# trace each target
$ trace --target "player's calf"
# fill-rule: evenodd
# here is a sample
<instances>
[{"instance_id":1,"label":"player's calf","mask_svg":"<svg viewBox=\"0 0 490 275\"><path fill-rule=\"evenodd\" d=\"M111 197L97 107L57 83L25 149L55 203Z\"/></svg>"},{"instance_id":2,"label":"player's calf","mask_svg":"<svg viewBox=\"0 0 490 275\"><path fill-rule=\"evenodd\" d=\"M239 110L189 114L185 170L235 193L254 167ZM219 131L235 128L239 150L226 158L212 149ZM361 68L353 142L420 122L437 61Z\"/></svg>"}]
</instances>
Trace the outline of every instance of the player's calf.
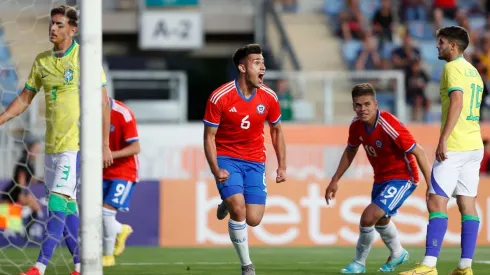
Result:
<instances>
[{"instance_id":1,"label":"player's calf","mask_svg":"<svg viewBox=\"0 0 490 275\"><path fill-rule=\"evenodd\" d=\"M457 196L457 204L462 216L461 220L462 224L461 237L461 247L462 249L461 258L459 262L458 267L454 274L471 274L471 270L472 260L476 249L476 245L480 223L479 215L477 214L475 198L466 196Z\"/></svg>"}]
</instances>

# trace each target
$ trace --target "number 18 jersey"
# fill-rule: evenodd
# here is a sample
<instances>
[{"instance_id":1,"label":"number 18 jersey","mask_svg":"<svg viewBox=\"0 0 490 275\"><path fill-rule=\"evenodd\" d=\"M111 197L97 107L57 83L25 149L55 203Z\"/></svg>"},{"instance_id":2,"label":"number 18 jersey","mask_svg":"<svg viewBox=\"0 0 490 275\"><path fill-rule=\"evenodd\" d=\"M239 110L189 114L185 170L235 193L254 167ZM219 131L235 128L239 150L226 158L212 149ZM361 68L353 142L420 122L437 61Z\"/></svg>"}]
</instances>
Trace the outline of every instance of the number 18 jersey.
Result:
<instances>
[{"instance_id":1,"label":"number 18 jersey","mask_svg":"<svg viewBox=\"0 0 490 275\"><path fill-rule=\"evenodd\" d=\"M366 124L356 117L351 124L349 129L348 146L357 147L362 144L366 152L368 159L374 170L374 177L375 183L380 184L390 180L410 180L417 184L419 180L417 165L414 155L409 153L416 147L416 141L406 127L394 116L388 112L378 110L377 112L375 125L372 129L368 129Z\"/></svg>"},{"instance_id":2,"label":"number 18 jersey","mask_svg":"<svg viewBox=\"0 0 490 275\"><path fill-rule=\"evenodd\" d=\"M205 113L203 121L205 125L213 127L218 127L215 139L216 147L218 156L224 156L236 158L248 161L265 163L266 158L266 152L264 144L264 125L266 121L274 125L280 121L281 115L280 106L277 95L269 88L264 85L257 89L249 98L245 98L240 90L236 81L231 81L221 86L212 93L208 99Z\"/></svg>"}]
</instances>

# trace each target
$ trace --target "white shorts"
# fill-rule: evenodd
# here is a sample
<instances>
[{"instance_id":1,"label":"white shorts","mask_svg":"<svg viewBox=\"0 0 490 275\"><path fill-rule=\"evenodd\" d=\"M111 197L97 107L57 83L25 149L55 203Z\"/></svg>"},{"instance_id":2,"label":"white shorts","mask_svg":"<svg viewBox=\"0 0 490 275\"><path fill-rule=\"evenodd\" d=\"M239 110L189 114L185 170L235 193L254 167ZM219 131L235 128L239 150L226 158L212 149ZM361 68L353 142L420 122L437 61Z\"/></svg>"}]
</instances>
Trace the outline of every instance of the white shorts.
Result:
<instances>
[{"instance_id":1,"label":"white shorts","mask_svg":"<svg viewBox=\"0 0 490 275\"><path fill-rule=\"evenodd\" d=\"M78 151L69 151L55 154L45 154L45 181L48 193L54 192L68 196L73 199L76 199L77 185L78 181L77 172L77 161Z\"/></svg>"},{"instance_id":2,"label":"white shorts","mask_svg":"<svg viewBox=\"0 0 490 275\"><path fill-rule=\"evenodd\" d=\"M442 162L435 161L432 170L432 174L430 188L431 193L447 197L455 197L459 195L471 197L476 197L478 189L479 179L479 172L481 163L483 156L483 149L478 150L458 152L447 152L447 159Z\"/></svg>"}]
</instances>

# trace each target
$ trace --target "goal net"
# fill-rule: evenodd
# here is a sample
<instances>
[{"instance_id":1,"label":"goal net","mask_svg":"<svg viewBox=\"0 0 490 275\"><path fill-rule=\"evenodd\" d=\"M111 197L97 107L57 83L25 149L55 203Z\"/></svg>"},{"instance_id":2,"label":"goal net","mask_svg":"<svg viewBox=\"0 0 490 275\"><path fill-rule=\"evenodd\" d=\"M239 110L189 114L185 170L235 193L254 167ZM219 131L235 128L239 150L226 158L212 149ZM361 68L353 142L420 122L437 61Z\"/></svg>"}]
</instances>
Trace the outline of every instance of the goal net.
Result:
<instances>
[{"instance_id":1,"label":"goal net","mask_svg":"<svg viewBox=\"0 0 490 275\"><path fill-rule=\"evenodd\" d=\"M101 68L101 14L102 0L90 0L78 1L81 5L76 5L77 0L0 0L0 112L4 112L9 105L20 95L37 54L52 48L48 33L51 9L62 4L74 6L79 12L80 25L76 39L81 45L80 92L80 125L81 165L78 201L81 224L79 232L80 246L83 274L102 275L101 260L102 227L101 194L102 162L101 141L101 98L92 95L100 92L100 71L93 68ZM18 274L26 271L36 263L42 244L45 240L48 221L47 201L48 195L44 184L45 152L46 107L45 94L51 92L41 89L25 112L0 127L0 274ZM62 237L49 262L45 274L70 274L74 268L73 259L65 243L65 239L74 236L67 233ZM89 17L82 10L89 11L91 18L86 26L83 19ZM86 53L90 51L92 56ZM83 196L86 192L89 196Z\"/></svg>"}]
</instances>

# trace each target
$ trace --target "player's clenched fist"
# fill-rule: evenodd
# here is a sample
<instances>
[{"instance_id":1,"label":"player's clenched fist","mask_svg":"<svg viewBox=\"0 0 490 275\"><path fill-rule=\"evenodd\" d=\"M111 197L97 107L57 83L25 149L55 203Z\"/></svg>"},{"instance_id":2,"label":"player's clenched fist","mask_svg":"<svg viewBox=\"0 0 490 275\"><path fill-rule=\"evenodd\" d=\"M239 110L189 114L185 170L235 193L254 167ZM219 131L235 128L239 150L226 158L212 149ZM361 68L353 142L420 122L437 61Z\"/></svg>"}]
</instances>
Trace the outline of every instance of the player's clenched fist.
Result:
<instances>
[{"instance_id":1,"label":"player's clenched fist","mask_svg":"<svg viewBox=\"0 0 490 275\"><path fill-rule=\"evenodd\" d=\"M277 169L276 183L278 183L285 182L286 180L286 169L278 168L280 169Z\"/></svg>"},{"instance_id":2,"label":"player's clenched fist","mask_svg":"<svg viewBox=\"0 0 490 275\"><path fill-rule=\"evenodd\" d=\"M328 186L326 190L325 197L328 206L330 200L333 200L335 197L336 193L338 189L338 185L337 182L332 181Z\"/></svg>"},{"instance_id":3,"label":"player's clenched fist","mask_svg":"<svg viewBox=\"0 0 490 275\"><path fill-rule=\"evenodd\" d=\"M229 176L229 172L225 169L219 169L218 171L214 173L215 178L217 179L219 183L223 183L227 180Z\"/></svg>"}]
</instances>

